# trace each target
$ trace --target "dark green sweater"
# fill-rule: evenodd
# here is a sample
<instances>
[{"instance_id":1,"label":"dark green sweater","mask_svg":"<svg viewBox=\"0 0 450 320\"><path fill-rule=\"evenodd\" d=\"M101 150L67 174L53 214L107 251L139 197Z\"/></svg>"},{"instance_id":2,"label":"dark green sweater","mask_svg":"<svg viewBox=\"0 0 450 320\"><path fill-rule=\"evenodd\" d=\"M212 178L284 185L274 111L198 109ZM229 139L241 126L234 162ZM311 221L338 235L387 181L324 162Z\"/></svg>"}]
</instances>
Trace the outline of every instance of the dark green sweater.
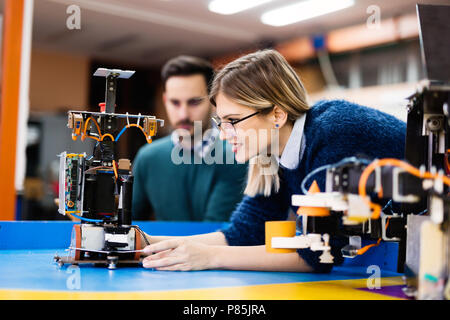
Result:
<instances>
[{"instance_id":1,"label":"dark green sweater","mask_svg":"<svg viewBox=\"0 0 450 320\"><path fill-rule=\"evenodd\" d=\"M225 164L226 156L222 157L223 164L208 164L193 152L188 152L190 164L181 163L177 165L172 160L171 154L174 147L171 136L158 139L149 145L143 146L139 151L133 163L134 182L133 187L133 220L149 220L153 211L156 220L187 221L228 221L232 212L243 196L247 171L247 165L237 164ZM221 148L230 150L230 145L217 139L214 146L217 151ZM179 154L183 156L183 151ZM212 156L216 155L212 151Z\"/></svg>"}]
</instances>

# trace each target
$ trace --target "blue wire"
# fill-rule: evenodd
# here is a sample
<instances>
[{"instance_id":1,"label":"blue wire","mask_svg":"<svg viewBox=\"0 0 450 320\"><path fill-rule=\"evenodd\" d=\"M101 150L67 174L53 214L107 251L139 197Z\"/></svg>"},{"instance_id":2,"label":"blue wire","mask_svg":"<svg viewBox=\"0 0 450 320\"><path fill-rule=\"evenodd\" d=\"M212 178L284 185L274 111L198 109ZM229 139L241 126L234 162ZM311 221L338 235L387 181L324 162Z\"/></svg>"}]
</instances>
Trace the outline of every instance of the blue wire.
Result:
<instances>
[{"instance_id":1,"label":"blue wire","mask_svg":"<svg viewBox=\"0 0 450 320\"><path fill-rule=\"evenodd\" d=\"M115 141L117 141L127 128L126 125L117 136L116 135Z\"/></svg>"},{"instance_id":2,"label":"blue wire","mask_svg":"<svg viewBox=\"0 0 450 320\"><path fill-rule=\"evenodd\" d=\"M99 223L103 222L103 220L95 219L91 219L83 217L80 216L73 213L68 212L71 213L69 214L81 220L89 222L95 222Z\"/></svg>"},{"instance_id":3,"label":"blue wire","mask_svg":"<svg viewBox=\"0 0 450 320\"><path fill-rule=\"evenodd\" d=\"M390 199L387 203L382 209L383 213L385 209L389 207L391 208L391 213L392 211L392 199Z\"/></svg>"},{"instance_id":4,"label":"blue wire","mask_svg":"<svg viewBox=\"0 0 450 320\"><path fill-rule=\"evenodd\" d=\"M303 193L306 195L308 192L306 189L305 185L309 178L319 172L332 167L332 165L325 165L318 168L317 168L308 174L303 180L301 184L301 188Z\"/></svg>"},{"instance_id":5,"label":"blue wire","mask_svg":"<svg viewBox=\"0 0 450 320\"><path fill-rule=\"evenodd\" d=\"M425 214L428 210L426 208L425 210L417 214L417 215L421 215Z\"/></svg>"},{"instance_id":6,"label":"blue wire","mask_svg":"<svg viewBox=\"0 0 450 320\"><path fill-rule=\"evenodd\" d=\"M308 174L303 180L301 184L301 188L303 193L306 195L308 192L306 189L305 185L308 180L314 175L321 171L325 170L329 168L335 167L348 163L354 162L358 162L358 161L364 164L368 165L372 162L366 159L359 159L355 157L347 157L338 162L334 164L330 164L322 166L318 168L317 168Z\"/></svg>"}]
</instances>

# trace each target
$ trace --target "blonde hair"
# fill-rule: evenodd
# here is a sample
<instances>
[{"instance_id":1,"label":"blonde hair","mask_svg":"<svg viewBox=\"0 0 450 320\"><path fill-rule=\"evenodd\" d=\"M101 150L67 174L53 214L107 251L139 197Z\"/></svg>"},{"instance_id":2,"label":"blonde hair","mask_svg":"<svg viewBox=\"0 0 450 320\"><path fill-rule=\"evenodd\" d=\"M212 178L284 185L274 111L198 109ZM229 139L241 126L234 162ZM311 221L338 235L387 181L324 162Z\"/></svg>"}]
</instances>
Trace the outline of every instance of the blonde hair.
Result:
<instances>
[{"instance_id":1,"label":"blonde hair","mask_svg":"<svg viewBox=\"0 0 450 320\"><path fill-rule=\"evenodd\" d=\"M288 115L288 120L293 122L308 110L309 106L307 102L306 91L298 75L281 54L271 49L266 49L243 56L231 62L218 72L213 81L210 93L210 101L215 106L215 100L219 92L238 104L258 110L268 110L275 105L285 111ZM278 174L278 169L274 170L274 166L278 167L277 161L272 154L269 162L259 155L250 161L247 184L244 193L250 196L261 194L268 196L274 191L278 192L280 184Z\"/></svg>"}]
</instances>

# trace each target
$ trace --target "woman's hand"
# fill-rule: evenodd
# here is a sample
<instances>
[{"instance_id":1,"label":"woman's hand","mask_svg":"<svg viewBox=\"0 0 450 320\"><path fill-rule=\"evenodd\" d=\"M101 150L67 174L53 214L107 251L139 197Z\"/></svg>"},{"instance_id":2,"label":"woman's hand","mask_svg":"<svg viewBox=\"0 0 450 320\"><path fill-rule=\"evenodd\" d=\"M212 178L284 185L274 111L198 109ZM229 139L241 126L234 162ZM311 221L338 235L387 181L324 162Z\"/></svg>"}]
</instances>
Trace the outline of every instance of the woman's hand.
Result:
<instances>
[{"instance_id":1,"label":"woman's hand","mask_svg":"<svg viewBox=\"0 0 450 320\"><path fill-rule=\"evenodd\" d=\"M216 246L211 246L187 239L183 238L176 238L154 243L144 248L144 254L148 255L143 261L143 266L146 268L154 268L158 270L168 270L173 271L177 270L182 271L197 270L201 270L214 268L212 260Z\"/></svg>"}]
</instances>

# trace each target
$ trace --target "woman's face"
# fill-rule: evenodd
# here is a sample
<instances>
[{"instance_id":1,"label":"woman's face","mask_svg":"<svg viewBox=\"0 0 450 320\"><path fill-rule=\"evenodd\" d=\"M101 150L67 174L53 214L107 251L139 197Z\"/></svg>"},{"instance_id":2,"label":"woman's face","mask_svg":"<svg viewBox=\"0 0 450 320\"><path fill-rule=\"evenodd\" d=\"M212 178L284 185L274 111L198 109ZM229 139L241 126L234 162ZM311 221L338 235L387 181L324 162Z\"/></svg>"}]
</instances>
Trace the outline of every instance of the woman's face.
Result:
<instances>
[{"instance_id":1,"label":"woman's face","mask_svg":"<svg viewBox=\"0 0 450 320\"><path fill-rule=\"evenodd\" d=\"M232 146L232 150L235 154L236 162L243 163L256 156L264 152L270 151L272 139L272 132L274 128L274 117L271 111L271 113L257 114L237 123L232 126L228 124L221 126L220 135L220 140L226 140ZM216 98L216 114L223 123L242 119L256 112L257 109L252 108L238 104L226 97L223 93L219 92ZM224 126L228 129L223 130Z\"/></svg>"}]
</instances>

